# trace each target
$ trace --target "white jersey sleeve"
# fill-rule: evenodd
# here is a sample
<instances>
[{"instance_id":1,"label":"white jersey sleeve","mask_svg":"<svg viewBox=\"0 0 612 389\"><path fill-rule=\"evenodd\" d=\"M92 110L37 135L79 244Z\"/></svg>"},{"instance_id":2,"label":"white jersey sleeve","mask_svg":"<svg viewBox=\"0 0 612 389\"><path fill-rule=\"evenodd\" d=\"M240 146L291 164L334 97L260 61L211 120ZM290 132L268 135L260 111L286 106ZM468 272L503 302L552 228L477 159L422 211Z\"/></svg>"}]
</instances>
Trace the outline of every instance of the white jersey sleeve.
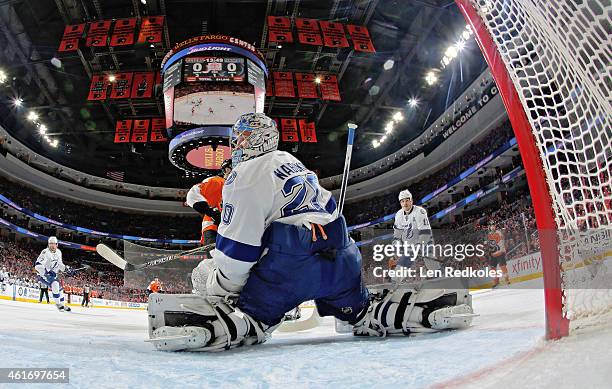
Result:
<instances>
[{"instance_id":1,"label":"white jersey sleeve","mask_svg":"<svg viewBox=\"0 0 612 389\"><path fill-rule=\"evenodd\" d=\"M316 175L289 153L276 151L251 160L240 163L232 172L226 181L223 190L223 207L221 221L218 230L217 245L213 255L217 269L217 281L227 292L239 292L246 282L251 268L261 257L264 243L262 238L267 227L274 222L310 227L310 223L325 225L337 218L336 204L330 192L320 186ZM209 294L216 294L214 290L208 289Z\"/></svg>"},{"instance_id":2,"label":"white jersey sleeve","mask_svg":"<svg viewBox=\"0 0 612 389\"><path fill-rule=\"evenodd\" d=\"M189 207L193 207L194 204L198 202L206 201L207 203L207 200L201 193L199 184L197 184L193 186L192 187L187 194L186 199L186 203Z\"/></svg>"}]
</instances>

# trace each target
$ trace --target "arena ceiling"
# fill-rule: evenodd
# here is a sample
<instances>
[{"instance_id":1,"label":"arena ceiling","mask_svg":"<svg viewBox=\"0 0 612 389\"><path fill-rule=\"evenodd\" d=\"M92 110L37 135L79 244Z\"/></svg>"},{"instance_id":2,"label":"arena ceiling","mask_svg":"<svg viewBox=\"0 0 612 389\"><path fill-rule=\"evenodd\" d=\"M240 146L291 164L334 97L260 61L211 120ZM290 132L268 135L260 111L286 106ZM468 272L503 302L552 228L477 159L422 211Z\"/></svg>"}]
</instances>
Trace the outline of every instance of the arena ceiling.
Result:
<instances>
[{"instance_id":1,"label":"arena ceiling","mask_svg":"<svg viewBox=\"0 0 612 389\"><path fill-rule=\"evenodd\" d=\"M20 140L36 151L58 162L103 177L106 171L126 171L125 181L159 186L185 187L192 181L168 162L167 143L113 144L116 120L164 115L162 96L143 102L87 102L87 95L92 73L157 70L164 55L175 44L196 35L217 33L233 36L253 44L264 54L269 70L331 73L338 76L342 102L332 102L319 100L267 98L265 111L272 116L307 118L315 123L319 143L282 144L281 148L292 152L324 177L341 172L346 144L346 123L351 120L359 124L353 158L353 168L365 165L396 150L423 132L486 67L475 41L468 38L455 59L442 69L441 60L449 47L455 45L465 30L466 24L452 0L162 0L0 0L0 70L6 75L0 89L0 123ZM82 48L76 53L59 56L57 50L66 25L85 22L148 15L167 15L162 44L118 50ZM309 18L368 26L376 54L356 52L352 49L308 48L287 44L280 47L267 41L267 15ZM26 118L34 110L47 128L49 138L57 140L57 147L52 147ZM404 118L380 146L374 147L372 142L385 134L385 125L399 111ZM438 79L432 86L426 80L426 75L433 70ZM22 99L21 107L15 107L14 98Z\"/></svg>"}]
</instances>

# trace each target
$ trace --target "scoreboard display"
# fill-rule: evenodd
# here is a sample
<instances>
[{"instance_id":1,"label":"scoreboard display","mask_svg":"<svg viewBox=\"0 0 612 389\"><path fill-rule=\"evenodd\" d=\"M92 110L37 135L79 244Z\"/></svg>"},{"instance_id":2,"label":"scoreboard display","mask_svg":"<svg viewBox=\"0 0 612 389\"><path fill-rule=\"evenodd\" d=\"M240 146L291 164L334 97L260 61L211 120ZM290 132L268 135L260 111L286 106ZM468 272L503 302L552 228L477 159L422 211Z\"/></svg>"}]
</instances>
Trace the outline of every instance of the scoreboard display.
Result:
<instances>
[{"instance_id":1,"label":"scoreboard display","mask_svg":"<svg viewBox=\"0 0 612 389\"><path fill-rule=\"evenodd\" d=\"M183 80L187 82L212 81L241 82L245 81L245 62L244 58L232 57L220 57L211 56L207 57L191 57L185 58Z\"/></svg>"}]
</instances>

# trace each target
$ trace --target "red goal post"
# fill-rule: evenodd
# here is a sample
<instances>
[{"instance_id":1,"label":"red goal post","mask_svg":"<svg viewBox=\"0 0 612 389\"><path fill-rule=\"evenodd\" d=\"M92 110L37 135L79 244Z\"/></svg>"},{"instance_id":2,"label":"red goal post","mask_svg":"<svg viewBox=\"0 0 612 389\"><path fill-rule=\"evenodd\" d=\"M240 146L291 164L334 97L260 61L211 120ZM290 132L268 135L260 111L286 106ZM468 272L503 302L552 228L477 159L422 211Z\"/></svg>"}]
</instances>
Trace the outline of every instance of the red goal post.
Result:
<instances>
[{"instance_id":1,"label":"red goal post","mask_svg":"<svg viewBox=\"0 0 612 389\"><path fill-rule=\"evenodd\" d=\"M569 335L570 325L567 290L569 283L564 279L563 246L558 239L563 229L568 228L575 230L594 229L611 224L609 207L610 195L601 181L609 180L610 152L601 150L599 143L603 140L603 148L610 146L610 105L609 86L600 81L591 82L583 77L603 62L605 71L606 50L585 61L569 58L575 51L582 56L593 51L593 40L598 41L599 5L591 11L592 4L578 6L570 0L557 0L546 3L542 0L455 0L472 29L498 87L515 133L526 174L536 217L543 263L546 322L546 337L551 340ZM573 31L556 34L560 24L569 29L589 19L577 11L575 16L567 10L581 7L594 25L592 31L578 32L572 36ZM572 188L566 188L568 182L573 183L571 173L583 180L581 172L590 180L595 176L594 185L590 181L580 190L588 194L575 196ZM557 159L557 145L564 149L567 143L567 152L582 152L575 160ZM558 126L546 123L540 126L538 114L551 115L562 111L564 119L551 120ZM559 83L559 70L553 67L577 66L577 70L567 75L568 81ZM550 20L550 15L558 13L562 20ZM563 42L568 36L575 38L573 42ZM554 152L546 154L552 143ZM580 138L577 144L574 138L576 132ZM572 115L577 106L583 109ZM592 216L588 213L591 207L595 210ZM605 4L603 10L604 18L607 13ZM546 94L552 86L554 92ZM580 47L574 48L576 40ZM586 137L580 132L588 132Z\"/></svg>"}]
</instances>

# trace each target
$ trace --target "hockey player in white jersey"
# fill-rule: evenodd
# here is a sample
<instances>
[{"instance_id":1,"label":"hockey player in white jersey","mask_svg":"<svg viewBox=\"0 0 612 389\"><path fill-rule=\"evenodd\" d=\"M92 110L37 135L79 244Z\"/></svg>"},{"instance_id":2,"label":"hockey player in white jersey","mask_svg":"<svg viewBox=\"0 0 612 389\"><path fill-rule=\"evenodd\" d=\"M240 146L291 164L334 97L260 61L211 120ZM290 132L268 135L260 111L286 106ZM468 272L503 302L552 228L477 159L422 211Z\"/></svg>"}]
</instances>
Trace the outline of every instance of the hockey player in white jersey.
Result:
<instances>
[{"instance_id":1,"label":"hockey player in white jersey","mask_svg":"<svg viewBox=\"0 0 612 389\"><path fill-rule=\"evenodd\" d=\"M426 209L419 206L414 205L412 195L410 191L406 189L399 193L399 201L402 208L395 214L394 225L394 242L397 244L405 244L408 249L406 255L399 258L397 265L404 267L411 267L416 256L426 256L425 248L429 245L434 243L433 236ZM420 253L416 250L422 250Z\"/></svg>"},{"instance_id":2,"label":"hockey player in white jersey","mask_svg":"<svg viewBox=\"0 0 612 389\"><path fill-rule=\"evenodd\" d=\"M53 236L48 239L48 247L44 249L36 260L35 269L41 282L48 286L52 291L52 296L59 311L71 311L71 308L66 305L65 302L63 290L57 278L59 273L64 272L69 270L69 267L64 264L62 258L62 253L58 246L58 242L57 237Z\"/></svg>"},{"instance_id":3,"label":"hockey player in white jersey","mask_svg":"<svg viewBox=\"0 0 612 389\"><path fill-rule=\"evenodd\" d=\"M183 350L216 351L264 342L284 318L285 313L307 300L314 300L320 316L333 316L352 325L355 335L407 334L416 329L430 331L468 326L471 319L462 314L472 312L468 292L398 290L380 294L370 294L362 283L360 254L354 242L349 236L344 218L338 214L332 194L320 186L316 175L290 154L277 150L279 135L273 120L260 113L242 115L232 129L232 156L234 169L226 181L223 190L223 207L213 260L204 261L192 272L193 289L204 292L198 295L168 295L152 294L149 299L149 328L150 340L158 350Z\"/></svg>"}]
</instances>

